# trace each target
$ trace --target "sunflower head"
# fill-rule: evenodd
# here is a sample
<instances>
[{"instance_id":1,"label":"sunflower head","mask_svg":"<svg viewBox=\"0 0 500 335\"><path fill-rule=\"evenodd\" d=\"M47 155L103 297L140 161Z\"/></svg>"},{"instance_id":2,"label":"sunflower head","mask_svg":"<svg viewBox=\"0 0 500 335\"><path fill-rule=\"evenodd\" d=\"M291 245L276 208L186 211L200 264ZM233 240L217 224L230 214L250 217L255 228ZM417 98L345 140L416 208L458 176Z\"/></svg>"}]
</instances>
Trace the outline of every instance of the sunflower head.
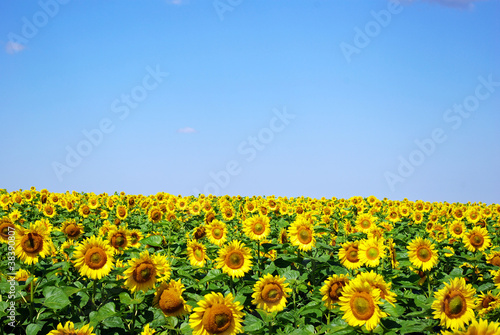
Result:
<instances>
[{"instance_id":1,"label":"sunflower head","mask_svg":"<svg viewBox=\"0 0 500 335\"><path fill-rule=\"evenodd\" d=\"M188 258L191 264L191 265L196 266L203 267L205 264L208 257L206 254L206 247L202 244L195 240L193 241L188 242L187 246L187 250Z\"/></svg>"},{"instance_id":2,"label":"sunflower head","mask_svg":"<svg viewBox=\"0 0 500 335\"><path fill-rule=\"evenodd\" d=\"M380 263L380 259L385 258L385 250L386 248L382 239L369 238L369 239L361 241L359 245L359 250L358 255L361 262L367 266L372 267L377 267Z\"/></svg>"},{"instance_id":3,"label":"sunflower head","mask_svg":"<svg viewBox=\"0 0 500 335\"><path fill-rule=\"evenodd\" d=\"M191 308L186 302L182 296L182 294L184 291L184 286L179 279L178 281L171 280L169 283L163 283L157 288L153 302L153 306L154 306L162 310L165 316L180 316L186 314L190 312Z\"/></svg>"},{"instance_id":4,"label":"sunflower head","mask_svg":"<svg viewBox=\"0 0 500 335\"><path fill-rule=\"evenodd\" d=\"M37 263L39 256L43 258L50 254L52 247L52 241L47 237L47 233L41 225L30 223L30 228L26 229L17 225L15 237L15 251L22 261L28 264L32 264Z\"/></svg>"},{"instance_id":5,"label":"sunflower head","mask_svg":"<svg viewBox=\"0 0 500 335\"><path fill-rule=\"evenodd\" d=\"M243 277L245 273L249 271L252 265L250 249L238 241L234 240L223 248L220 249L217 260L217 268L222 268L222 271L226 273L232 277Z\"/></svg>"},{"instance_id":6,"label":"sunflower head","mask_svg":"<svg viewBox=\"0 0 500 335\"><path fill-rule=\"evenodd\" d=\"M254 216L246 219L243 223L243 232L249 237L254 240L259 241L266 238L266 237L270 232L270 221L269 217L261 215L257 215L259 216Z\"/></svg>"},{"instance_id":7,"label":"sunflower head","mask_svg":"<svg viewBox=\"0 0 500 335\"><path fill-rule=\"evenodd\" d=\"M434 245L430 240L418 237L412 241L411 241L407 248L409 252L409 257L411 262L415 267L420 268L424 271L428 271L438 264L438 255Z\"/></svg>"},{"instance_id":8,"label":"sunflower head","mask_svg":"<svg viewBox=\"0 0 500 335\"><path fill-rule=\"evenodd\" d=\"M147 291L155 286L156 281L165 281L170 277L171 269L169 264L165 256L157 255L150 255L147 250L141 253L139 257L129 260L128 264L128 268L124 273L127 279L125 284L133 293L137 290Z\"/></svg>"},{"instance_id":9,"label":"sunflower head","mask_svg":"<svg viewBox=\"0 0 500 335\"><path fill-rule=\"evenodd\" d=\"M305 251L311 250L314 246L316 241L314 230L314 224L308 219L301 215L302 216L297 216L296 220L292 223L288 229L287 234L289 237L291 244L298 247L300 250Z\"/></svg>"},{"instance_id":10,"label":"sunflower head","mask_svg":"<svg viewBox=\"0 0 500 335\"><path fill-rule=\"evenodd\" d=\"M60 323L58 325L56 330L54 330L50 331L47 335L95 335L95 333L92 333L93 328L89 324L85 325L80 328L75 329L74 323L70 321L67 321L64 326Z\"/></svg>"},{"instance_id":11,"label":"sunflower head","mask_svg":"<svg viewBox=\"0 0 500 335\"><path fill-rule=\"evenodd\" d=\"M73 256L75 259L75 266L79 271L81 275L84 275L92 279L100 279L109 274L113 266L113 252L110 246L103 240L94 236L93 236L83 241L77 246Z\"/></svg>"},{"instance_id":12,"label":"sunflower head","mask_svg":"<svg viewBox=\"0 0 500 335\"><path fill-rule=\"evenodd\" d=\"M491 240L488 233L487 229L479 226L476 226L471 230L465 233L463 239L464 244L467 249L472 252L483 251L490 247L491 243Z\"/></svg>"},{"instance_id":13,"label":"sunflower head","mask_svg":"<svg viewBox=\"0 0 500 335\"><path fill-rule=\"evenodd\" d=\"M333 275L324 281L324 285L321 287L320 292L322 295L322 300L327 308L333 309L335 304L339 302L342 295L343 289L348 283L349 279L345 274L341 274L339 275Z\"/></svg>"},{"instance_id":14,"label":"sunflower head","mask_svg":"<svg viewBox=\"0 0 500 335\"><path fill-rule=\"evenodd\" d=\"M218 246L222 246L226 241L227 238L226 225L225 223L216 219L214 219L211 223L207 225L205 229L206 229L209 240L212 244L214 244Z\"/></svg>"},{"instance_id":15,"label":"sunflower head","mask_svg":"<svg viewBox=\"0 0 500 335\"><path fill-rule=\"evenodd\" d=\"M338 255L342 265L347 268L352 270L357 269L361 267L362 263L359 258L359 241L354 241L352 242L346 242L342 244L342 248L339 251Z\"/></svg>"},{"instance_id":16,"label":"sunflower head","mask_svg":"<svg viewBox=\"0 0 500 335\"><path fill-rule=\"evenodd\" d=\"M84 232L84 228L82 224L81 223L77 223L75 219L69 219L63 223L61 229L59 230L65 234L68 239L75 240L82 236Z\"/></svg>"},{"instance_id":17,"label":"sunflower head","mask_svg":"<svg viewBox=\"0 0 500 335\"><path fill-rule=\"evenodd\" d=\"M282 311L286 307L287 298L292 290L288 286L288 284L284 283L285 279L284 277L276 276L272 276L271 274L267 274L258 281L254 286L254 292L252 295L253 300L252 303L258 306L256 307L270 313Z\"/></svg>"}]
</instances>

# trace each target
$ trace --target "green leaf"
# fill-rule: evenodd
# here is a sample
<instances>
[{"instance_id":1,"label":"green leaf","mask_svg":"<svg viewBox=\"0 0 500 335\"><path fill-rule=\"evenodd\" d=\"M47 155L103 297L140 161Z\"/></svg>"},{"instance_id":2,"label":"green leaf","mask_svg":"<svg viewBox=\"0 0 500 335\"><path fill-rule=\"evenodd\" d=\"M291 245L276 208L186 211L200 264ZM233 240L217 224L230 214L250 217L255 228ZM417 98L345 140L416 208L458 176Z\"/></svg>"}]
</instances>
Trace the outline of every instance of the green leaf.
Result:
<instances>
[{"instance_id":1,"label":"green leaf","mask_svg":"<svg viewBox=\"0 0 500 335\"><path fill-rule=\"evenodd\" d=\"M29 324L26 328L26 335L34 335L38 334L39 331L43 328L43 324L37 323L35 324Z\"/></svg>"},{"instance_id":2,"label":"green leaf","mask_svg":"<svg viewBox=\"0 0 500 335\"><path fill-rule=\"evenodd\" d=\"M130 305L139 304L143 302L144 298L145 297L141 296L140 297L135 299L131 298L128 292L122 292L119 294L120 302L125 305Z\"/></svg>"},{"instance_id":3,"label":"green leaf","mask_svg":"<svg viewBox=\"0 0 500 335\"><path fill-rule=\"evenodd\" d=\"M264 324L261 319L258 318L251 314L247 314L245 317L244 324L245 324L244 329L245 332L250 332L259 330L263 328Z\"/></svg>"},{"instance_id":4,"label":"green leaf","mask_svg":"<svg viewBox=\"0 0 500 335\"><path fill-rule=\"evenodd\" d=\"M110 302L100 308L97 312L91 312L90 315L90 322L91 326L95 327L98 324L106 319L111 317L116 316L115 306L113 302Z\"/></svg>"},{"instance_id":5,"label":"green leaf","mask_svg":"<svg viewBox=\"0 0 500 335\"><path fill-rule=\"evenodd\" d=\"M71 303L68 297L61 288L50 286L52 287L47 287L43 290L43 294L45 299L43 304L47 307L56 310L62 309Z\"/></svg>"},{"instance_id":6,"label":"green leaf","mask_svg":"<svg viewBox=\"0 0 500 335\"><path fill-rule=\"evenodd\" d=\"M390 316L394 317L398 317L402 315L405 311L405 309L403 306L396 304L393 306L387 302L385 302L384 305L384 311L390 314Z\"/></svg>"},{"instance_id":7,"label":"green leaf","mask_svg":"<svg viewBox=\"0 0 500 335\"><path fill-rule=\"evenodd\" d=\"M156 247L160 247L162 246L163 238L162 236L156 235L152 235L148 237L141 240L140 239L140 243L144 245L148 245Z\"/></svg>"}]
</instances>

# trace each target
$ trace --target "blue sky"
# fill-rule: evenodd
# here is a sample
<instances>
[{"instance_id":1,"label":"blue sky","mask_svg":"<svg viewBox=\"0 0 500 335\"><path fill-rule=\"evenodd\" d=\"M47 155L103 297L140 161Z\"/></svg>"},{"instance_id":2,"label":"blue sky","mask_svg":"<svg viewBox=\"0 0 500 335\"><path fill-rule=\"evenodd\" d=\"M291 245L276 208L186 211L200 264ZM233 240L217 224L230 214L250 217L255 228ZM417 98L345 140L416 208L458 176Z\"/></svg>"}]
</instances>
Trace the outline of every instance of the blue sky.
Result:
<instances>
[{"instance_id":1,"label":"blue sky","mask_svg":"<svg viewBox=\"0 0 500 335\"><path fill-rule=\"evenodd\" d=\"M7 0L0 2L0 143L0 187L10 191L32 187L57 192L73 191L141 194L148 195L162 191L177 195L206 194L299 196L348 198L355 196L434 201L500 203L500 166L500 4L499 0L381 1L265 1L231 0L81 1L57 0L25 1Z\"/></svg>"}]
</instances>

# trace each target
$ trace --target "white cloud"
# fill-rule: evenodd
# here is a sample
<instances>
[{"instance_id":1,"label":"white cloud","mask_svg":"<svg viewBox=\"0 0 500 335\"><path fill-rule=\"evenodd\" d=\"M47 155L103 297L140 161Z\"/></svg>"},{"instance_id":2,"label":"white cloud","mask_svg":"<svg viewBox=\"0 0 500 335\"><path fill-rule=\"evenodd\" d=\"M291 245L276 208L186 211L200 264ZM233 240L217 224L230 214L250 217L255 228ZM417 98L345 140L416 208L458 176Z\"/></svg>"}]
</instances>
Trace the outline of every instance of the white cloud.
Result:
<instances>
[{"instance_id":1,"label":"white cloud","mask_svg":"<svg viewBox=\"0 0 500 335\"><path fill-rule=\"evenodd\" d=\"M183 127L185 128L181 128L176 131L179 133L194 133L197 131L193 128L189 127Z\"/></svg>"},{"instance_id":2,"label":"white cloud","mask_svg":"<svg viewBox=\"0 0 500 335\"><path fill-rule=\"evenodd\" d=\"M22 44L10 41L8 43L7 41L5 48L7 53L12 54L20 52L25 49L25 46Z\"/></svg>"}]
</instances>

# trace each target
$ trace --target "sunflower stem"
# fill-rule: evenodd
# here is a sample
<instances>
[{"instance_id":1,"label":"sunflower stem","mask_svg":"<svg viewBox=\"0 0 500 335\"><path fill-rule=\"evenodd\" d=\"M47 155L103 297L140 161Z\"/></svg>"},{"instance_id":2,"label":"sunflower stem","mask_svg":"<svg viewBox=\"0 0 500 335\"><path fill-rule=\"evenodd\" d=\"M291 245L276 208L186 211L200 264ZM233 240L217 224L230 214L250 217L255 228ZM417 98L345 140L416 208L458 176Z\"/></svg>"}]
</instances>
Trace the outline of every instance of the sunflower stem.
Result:
<instances>
[{"instance_id":1,"label":"sunflower stem","mask_svg":"<svg viewBox=\"0 0 500 335\"><path fill-rule=\"evenodd\" d=\"M30 284L30 322L33 323L34 321L33 317L34 315L34 280L35 274L34 276L35 265L36 264L32 263L31 270L31 274L33 277L33 278Z\"/></svg>"},{"instance_id":2,"label":"sunflower stem","mask_svg":"<svg viewBox=\"0 0 500 335\"><path fill-rule=\"evenodd\" d=\"M134 303L133 313L132 318L132 322L131 327L130 329L132 334L134 334L135 326L136 317L137 311L137 303ZM136 300L137 293L137 289L134 293L134 300Z\"/></svg>"},{"instance_id":3,"label":"sunflower stem","mask_svg":"<svg viewBox=\"0 0 500 335\"><path fill-rule=\"evenodd\" d=\"M261 272L260 255L260 241L257 241L258 250L257 255L257 261L258 265L257 268L257 272L259 277L261 276Z\"/></svg>"},{"instance_id":4,"label":"sunflower stem","mask_svg":"<svg viewBox=\"0 0 500 335\"><path fill-rule=\"evenodd\" d=\"M92 302L94 306L97 310L97 306L95 302L96 291L97 287L96 288L97 284L97 279L94 279L93 282L93 289L92 298Z\"/></svg>"},{"instance_id":5,"label":"sunflower stem","mask_svg":"<svg viewBox=\"0 0 500 335\"><path fill-rule=\"evenodd\" d=\"M425 273L426 273L428 286L428 297L430 298L432 293L431 289L430 276L428 269Z\"/></svg>"}]
</instances>

